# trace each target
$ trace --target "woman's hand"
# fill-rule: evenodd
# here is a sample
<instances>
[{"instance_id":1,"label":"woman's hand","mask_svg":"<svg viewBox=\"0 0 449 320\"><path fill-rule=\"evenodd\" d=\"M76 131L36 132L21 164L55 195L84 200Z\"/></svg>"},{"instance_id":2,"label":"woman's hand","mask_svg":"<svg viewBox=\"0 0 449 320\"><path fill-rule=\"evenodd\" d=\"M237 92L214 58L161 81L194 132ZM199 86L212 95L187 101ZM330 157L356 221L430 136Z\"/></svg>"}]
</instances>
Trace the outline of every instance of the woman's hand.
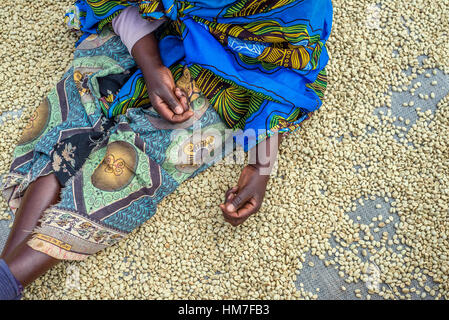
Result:
<instances>
[{"instance_id":1,"label":"woman's hand","mask_svg":"<svg viewBox=\"0 0 449 320\"><path fill-rule=\"evenodd\" d=\"M227 191L225 195L225 202L219 206L223 212L224 219L232 225L237 226L241 224L249 218L253 214L257 212L261 207L266 190L267 183L270 176L265 174L261 174L259 168L255 165L248 165L243 168L237 185Z\"/></svg>"},{"instance_id":2,"label":"woman's hand","mask_svg":"<svg viewBox=\"0 0 449 320\"><path fill-rule=\"evenodd\" d=\"M160 56L157 41L153 34L149 34L136 42L132 49L132 55L140 68L144 76L150 100L155 110L166 120L172 123L180 123L185 121L193 116L193 112L189 107L186 94L181 89L176 87L173 77L169 69L163 65Z\"/></svg>"},{"instance_id":3,"label":"woman's hand","mask_svg":"<svg viewBox=\"0 0 449 320\"><path fill-rule=\"evenodd\" d=\"M153 70L146 72L147 76L145 78L149 97L153 107L164 119L172 123L181 123L193 116L193 112L189 107L187 97L185 93L180 88L176 87L170 70L164 66L159 66Z\"/></svg>"},{"instance_id":4,"label":"woman's hand","mask_svg":"<svg viewBox=\"0 0 449 320\"><path fill-rule=\"evenodd\" d=\"M223 212L225 221L229 222L234 226L240 225L253 214L259 211L262 204L265 194L268 181L277 157L279 146L283 138L283 134L276 134L261 142L249 152L249 165L245 166L242 171L237 185L226 192L224 203L219 205Z\"/></svg>"}]
</instances>

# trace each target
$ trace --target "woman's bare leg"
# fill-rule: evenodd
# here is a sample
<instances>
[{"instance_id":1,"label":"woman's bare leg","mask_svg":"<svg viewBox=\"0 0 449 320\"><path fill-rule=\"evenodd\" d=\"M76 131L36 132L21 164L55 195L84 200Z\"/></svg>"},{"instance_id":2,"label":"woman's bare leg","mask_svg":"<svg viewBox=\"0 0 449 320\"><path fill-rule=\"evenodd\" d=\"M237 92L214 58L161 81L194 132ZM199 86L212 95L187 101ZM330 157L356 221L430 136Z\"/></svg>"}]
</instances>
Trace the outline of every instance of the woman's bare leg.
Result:
<instances>
[{"instance_id":1,"label":"woman's bare leg","mask_svg":"<svg viewBox=\"0 0 449 320\"><path fill-rule=\"evenodd\" d=\"M0 258L3 258L11 253L35 228L45 209L58 202L61 189L59 182L54 174L51 174L46 176L40 177L30 184L25 192L24 196L19 207L16 212L14 222L10 233Z\"/></svg>"},{"instance_id":2,"label":"woman's bare leg","mask_svg":"<svg viewBox=\"0 0 449 320\"><path fill-rule=\"evenodd\" d=\"M33 249L27 245L27 242L31 236L30 235L22 241L15 250L3 258L15 278L21 283L23 287L27 286L55 265L59 263L60 260L53 258L48 255Z\"/></svg>"},{"instance_id":3,"label":"woman's bare leg","mask_svg":"<svg viewBox=\"0 0 449 320\"><path fill-rule=\"evenodd\" d=\"M3 250L1 257L6 263L17 280L25 287L60 261L43 253L33 250L26 244L30 237L33 230L36 226L45 209L58 202L61 189L59 182L54 174L50 174L39 178L29 185L25 193L20 206L16 212L15 220L10 234Z\"/></svg>"}]
</instances>

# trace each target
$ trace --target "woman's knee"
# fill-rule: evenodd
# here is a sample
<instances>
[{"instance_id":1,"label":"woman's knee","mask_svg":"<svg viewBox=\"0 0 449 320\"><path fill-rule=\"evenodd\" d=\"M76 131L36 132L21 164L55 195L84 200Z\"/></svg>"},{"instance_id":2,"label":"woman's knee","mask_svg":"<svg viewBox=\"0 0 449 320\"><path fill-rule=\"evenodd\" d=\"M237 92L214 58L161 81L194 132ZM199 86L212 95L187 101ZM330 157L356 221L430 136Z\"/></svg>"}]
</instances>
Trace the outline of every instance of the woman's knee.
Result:
<instances>
[{"instance_id":1,"label":"woman's knee","mask_svg":"<svg viewBox=\"0 0 449 320\"><path fill-rule=\"evenodd\" d=\"M37 178L35 181L30 184L29 190L27 190L27 193L31 193L31 198L38 200L39 199L44 202L54 204L60 201L60 194L62 186L54 173Z\"/></svg>"}]
</instances>

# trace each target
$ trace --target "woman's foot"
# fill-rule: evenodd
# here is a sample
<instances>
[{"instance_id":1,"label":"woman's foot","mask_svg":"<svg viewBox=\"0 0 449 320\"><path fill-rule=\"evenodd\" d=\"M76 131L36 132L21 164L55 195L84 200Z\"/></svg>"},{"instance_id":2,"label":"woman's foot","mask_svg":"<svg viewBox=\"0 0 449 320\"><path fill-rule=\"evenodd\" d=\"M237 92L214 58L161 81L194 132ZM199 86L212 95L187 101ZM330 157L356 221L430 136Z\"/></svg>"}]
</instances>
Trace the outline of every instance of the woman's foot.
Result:
<instances>
[{"instance_id":1,"label":"woman's foot","mask_svg":"<svg viewBox=\"0 0 449 320\"><path fill-rule=\"evenodd\" d=\"M237 186L234 187L228 190L225 195L225 202L219 206L222 209L225 221L229 222L232 226L238 226L248 219L254 213L258 212L262 204L265 193L268 180L270 176L261 172L259 165L248 165L243 168Z\"/></svg>"}]
</instances>

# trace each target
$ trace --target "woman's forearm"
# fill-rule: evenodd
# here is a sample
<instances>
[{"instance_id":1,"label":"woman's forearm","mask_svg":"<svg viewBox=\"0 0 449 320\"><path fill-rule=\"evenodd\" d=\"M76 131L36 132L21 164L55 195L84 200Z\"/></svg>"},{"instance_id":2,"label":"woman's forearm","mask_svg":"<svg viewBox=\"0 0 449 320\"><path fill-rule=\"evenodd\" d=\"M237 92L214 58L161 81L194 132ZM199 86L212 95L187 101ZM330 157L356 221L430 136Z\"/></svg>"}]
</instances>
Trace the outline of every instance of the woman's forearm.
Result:
<instances>
[{"instance_id":1,"label":"woman's forearm","mask_svg":"<svg viewBox=\"0 0 449 320\"><path fill-rule=\"evenodd\" d=\"M249 152L249 164L255 167L263 174L270 174L273 167L276 161L277 156L279 147L283 138L283 134L276 134L261 142L254 148Z\"/></svg>"},{"instance_id":2,"label":"woman's forearm","mask_svg":"<svg viewBox=\"0 0 449 320\"><path fill-rule=\"evenodd\" d=\"M157 39L155 37L152 33L145 36L135 43L131 51L132 56L143 73L145 78L151 75L150 71L163 66L159 51Z\"/></svg>"},{"instance_id":3,"label":"woman's forearm","mask_svg":"<svg viewBox=\"0 0 449 320\"><path fill-rule=\"evenodd\" d=\"M181 123L193 116L193 111L189 109L187 97L185 93L180 88L176 87L171 71L163 65L160 54L156 37L152 33L145 36L135 43L131 51L132 56L141 70L146 83L148 94L153 108L166 120L173 123Z\"/></svg>"}]
</instances>

